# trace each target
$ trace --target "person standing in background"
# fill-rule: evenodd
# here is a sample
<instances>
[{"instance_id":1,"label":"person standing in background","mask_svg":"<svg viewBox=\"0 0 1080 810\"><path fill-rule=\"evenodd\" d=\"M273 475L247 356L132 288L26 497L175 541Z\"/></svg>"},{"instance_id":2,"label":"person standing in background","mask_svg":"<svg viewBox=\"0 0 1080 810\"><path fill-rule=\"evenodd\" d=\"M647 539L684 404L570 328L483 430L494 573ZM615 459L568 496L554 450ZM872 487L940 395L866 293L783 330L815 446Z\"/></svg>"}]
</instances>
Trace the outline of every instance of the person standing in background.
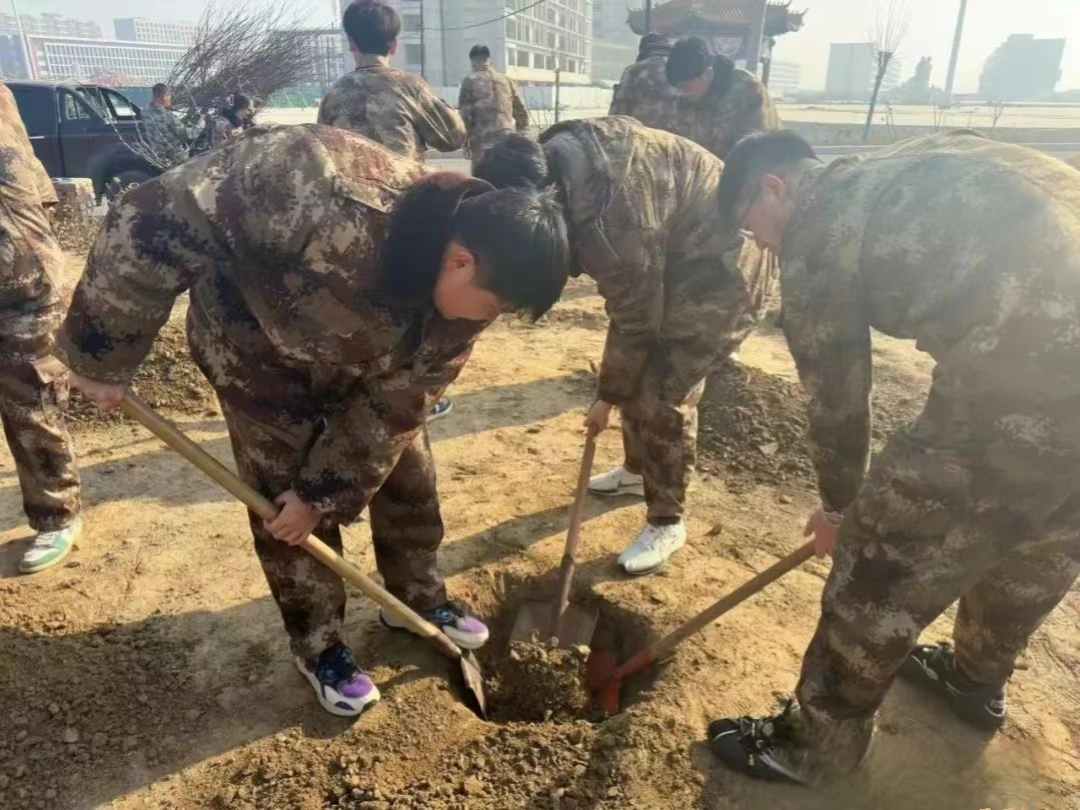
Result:
<instances>
[{"instance_id":1,"label":"person standing in background","mask_svg":"<svg viewBox=\"0 0 1080 810\"><path fill-rule=\"evenodd\" d=\"M458 107L468 133L466 149L475 169L487 147L501 136L512 131L523 132L527 130L529 122L528 112L515 83L506 76L495 71L490 64L490 49L485 45L475 45L469 53L473 71L462 80Z\"/></svg>"}]
</instances>

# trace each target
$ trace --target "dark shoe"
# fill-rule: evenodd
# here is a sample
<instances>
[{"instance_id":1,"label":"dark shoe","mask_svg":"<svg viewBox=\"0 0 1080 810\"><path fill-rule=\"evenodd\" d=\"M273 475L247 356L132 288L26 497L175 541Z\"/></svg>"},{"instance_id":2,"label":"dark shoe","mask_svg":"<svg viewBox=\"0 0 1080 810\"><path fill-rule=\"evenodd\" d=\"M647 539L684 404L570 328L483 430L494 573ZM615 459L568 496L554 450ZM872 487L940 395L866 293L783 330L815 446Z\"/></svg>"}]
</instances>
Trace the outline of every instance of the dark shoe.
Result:
<instances>
[{"instance_id":1,"label":"dark shoe","mask_svg":"<svg viewBox=\"0 0 1080 810\"><path fill-rule=\"evenodd\" d=\"M802 785L810 785L809 780L802 774L806 753L797 741L792 716L792 706L789 702L782 713L774 717L762 718L743 717L713 721L708 728L708 744L715 756L731 769L756 779L787 782Z\"/></svg>"},{"instance_id":2,"label":"dark shoe","mask_svg":"<svg viewBox=\"0 0 1080 810\"><path fill-rule=\"evenodd\" d=\"M473 650L481 648L489 639L489 629L482 621L469 613L466 609L454 602L450 602L432 610L421 612L421 616L436 626L462 649ZM385 626L394 630L410 630L405 624L389 612L380 610L380 620Z\"/></svg>"},{"instance_id":3,"label":"dark shoe","mask_svg":"<svg viewBox=\"0 0 1080 810\"><path fill-rule=\"evenodd\" d=\"M432 422L447 416L453 411L454 406L453 401L447 398L441 398L431 409L427 418L427 422Z\"/></svg>"},{"instance_id":4,"label":"dark shoe","mask_svg":"<svg viewBox=\"0 0 1080 810\"><path fill-rule=\"evenodd\" d=\"M975 684L956 668L955 655L949 644L919 645L914 648L900 669L900 675L907 680L943 697L959 717L983 730L995 731L1003 725L1007 714L1006 685L996 687Z\"/></svg>"}]
</instances>

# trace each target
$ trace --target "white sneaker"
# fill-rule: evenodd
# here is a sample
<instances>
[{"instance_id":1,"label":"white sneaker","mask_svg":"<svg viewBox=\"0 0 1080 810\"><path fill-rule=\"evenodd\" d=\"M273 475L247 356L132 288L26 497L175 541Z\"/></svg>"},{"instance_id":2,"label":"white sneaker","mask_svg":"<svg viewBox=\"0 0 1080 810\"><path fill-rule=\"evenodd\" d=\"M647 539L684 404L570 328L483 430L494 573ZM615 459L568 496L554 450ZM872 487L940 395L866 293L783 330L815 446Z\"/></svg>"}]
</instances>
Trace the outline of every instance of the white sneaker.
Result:
<instances>
[{"instance_id":1,"label":"white sneaker","mask_svg":"<svg viewBox=\"0 0 1080 810\"><path fill-rule=\"evenodd\" d=\"M635 576L639 576L653 573L662 568L671 556L686 544L686 530L685 523L681 521L676 524L660 526L647 525L630 546L619 556L618 561L626 573Z\"/></svg>"},{"instance_id":2,"label":"white sneaker","mask_svg":"<svg viewBox=\"0 0 1080 810\"><path fill-rule=\"evenodd\" d=\"M591 478L588 489L592 494L604 496L633 495L644 498L644 480L642 475L630 473L622 466L607 473Z\"/></svg>"}]
</instances>

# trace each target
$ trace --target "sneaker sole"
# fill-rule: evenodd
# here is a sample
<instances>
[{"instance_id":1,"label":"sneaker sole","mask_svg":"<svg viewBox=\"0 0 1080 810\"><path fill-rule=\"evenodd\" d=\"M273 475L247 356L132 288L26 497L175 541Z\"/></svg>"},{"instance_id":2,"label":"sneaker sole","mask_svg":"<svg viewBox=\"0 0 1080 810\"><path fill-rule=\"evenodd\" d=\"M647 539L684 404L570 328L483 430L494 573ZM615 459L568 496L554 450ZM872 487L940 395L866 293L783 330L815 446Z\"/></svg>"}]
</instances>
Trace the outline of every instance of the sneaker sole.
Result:
<instances>
[{"instance_id":1,"label":"sneaker sole","mask_svg":"<svg viewBox=\"0 0 1080 810\"><path fill-rule=\"evenodd\" d=\"M634 497L645 498L644 489L628 488L622 488L615 490L597 490L589 488L588 491L592 495L600 497Z\"/></svg>"},{"instance_id":2,"label":"sneaker sole","mask_svg":"<svg viewBox=\"0 0 1080 810\"><path fill-rule=\"evenodd\" d=\"M381 699L381 694L374 684L372 691L359 705L355 711L343 709L336 704L328 702L323 695L323 689L314 673L309 672L298 659L294 657L294 664L302 676L306 679L313 689L317 699L322 708L329 713L341 717L357 717Z\"/></svg>"},{"instance_id":3,"label":"sneaker sole","mask_svg":"<svg viewBox=\"0 0 1080 810\"><path fill-rule=\"evenodd\" d=\"M472 651L478 650L485 646L489 639L489 636L478 642L469 640L464 640L448 633L444 630L440 629L442 633L461 649ZM379 621L385 628L394 632L405 633L421 639L423 637L413 632L407 627L400 627L390 624L380 609L379 617Z\"/></svg>"},{"instance_id":4,"label":"sneaker sole","mask_svg":"<svg viewBox=\"0 0 1080 810\"><path fill-rule=\"evenodd\" d=\"M41 572L53 567L64 561L71 553L76 544L82 539L83 532L81 529L72 539L71 543L64 549L60 555L52 559L27 566L20 562L19 571L22 574L29 575Z\"/></svg>"},{"instance_id":5,"label":"sneaker sole","mask_svg":"<svg viewBox=\"0 0 1080 810\"><path fill-rule=\"evenodd\" d=\"M656 573L664 569L675 555L685 547L686 543L685 541L675 549L660 563L657 566L639 571L631 571L627 569L624 563L618 562L619 569L629 576L635 578L646 576Z\"/></svg>"}]
</instances>

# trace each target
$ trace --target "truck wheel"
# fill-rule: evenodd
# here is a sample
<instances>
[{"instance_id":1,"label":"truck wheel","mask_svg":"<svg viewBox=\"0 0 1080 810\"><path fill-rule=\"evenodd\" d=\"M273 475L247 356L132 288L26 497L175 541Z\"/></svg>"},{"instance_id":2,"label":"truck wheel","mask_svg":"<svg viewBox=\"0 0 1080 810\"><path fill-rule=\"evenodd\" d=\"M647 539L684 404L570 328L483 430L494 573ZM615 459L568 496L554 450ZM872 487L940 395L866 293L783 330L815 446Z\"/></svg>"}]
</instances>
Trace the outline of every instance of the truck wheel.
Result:
<instances>
[{"instance_id":1,"label":"truck wheel","mask_svg":"<svg viewBox=\"0 0 1080 810\"><path fill-rule=\"evenodd\" d=\"M104 189L105 196L109 201L113 200L123 192L132 187L137 186L152 178L151 173L138 169L129 169L118 172L107 179Z\"/></svg>"}]
</instances>

